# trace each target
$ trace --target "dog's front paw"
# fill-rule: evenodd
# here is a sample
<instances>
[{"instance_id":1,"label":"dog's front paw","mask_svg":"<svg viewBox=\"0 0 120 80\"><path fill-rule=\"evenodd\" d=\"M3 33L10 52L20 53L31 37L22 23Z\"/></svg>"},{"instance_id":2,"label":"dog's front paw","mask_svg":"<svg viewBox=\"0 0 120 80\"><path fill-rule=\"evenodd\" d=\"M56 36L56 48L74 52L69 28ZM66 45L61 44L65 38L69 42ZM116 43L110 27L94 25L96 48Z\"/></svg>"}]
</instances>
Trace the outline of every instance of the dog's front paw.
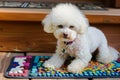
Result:
<instances>
[{"instance_id":1,"label":"dog's front paw","mask_svg":"<svg viewBox=\"0 0 120 80\"><path fill-rule=\"evenodd\" d=\"M73 60L71 64L69 64L67 69L68 69L69 72L78 73L80 73L88 64L87 60L86 62L84 62L79 59L74 59L76 60Z\"/></svg>"},{"instance_id":2,"label":"dog's front paw","mask_svg":"<svg viewBox=\"0 0 120 80\"><path fill-rule=\"evenodd\" d=\"M76 73L80 73L81 72L83 68L82 67L70 64L69 66L68 64L68 68L67 68L69 72Z\"/></svg>"},{"instance_id":3,"label":"dog's front paw","mask_svg":"<svg viewBox=\"0 0 120 80\"><path fill-rule=\"evenodd\" d=\"M54 63L53 65L50 61L44 61L46 62L42 65L45 67L55 69Z\"/></svg>"}]
</instances>

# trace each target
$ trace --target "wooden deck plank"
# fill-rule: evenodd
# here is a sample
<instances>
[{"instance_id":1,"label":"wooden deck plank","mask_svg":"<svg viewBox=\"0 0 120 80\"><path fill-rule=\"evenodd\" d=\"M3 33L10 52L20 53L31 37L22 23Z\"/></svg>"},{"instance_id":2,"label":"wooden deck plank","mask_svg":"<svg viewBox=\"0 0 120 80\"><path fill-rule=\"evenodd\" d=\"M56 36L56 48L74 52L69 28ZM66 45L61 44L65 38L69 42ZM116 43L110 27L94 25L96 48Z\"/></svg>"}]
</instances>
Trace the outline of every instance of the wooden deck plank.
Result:
<instances>
[{"instance_id":1,"label":"wooden deck plank","mask_svg":"<svg viewBox=\"0 0 120 80\"><path fill-rule=\"evenodd\" d=\"M27 55L36 56L51 56L55 53L27 53Z\"/></svg>"},{"instance_id":2,"label":"wooden deck plank","mask_svg":"<svg viewBox=\"0 0 120 80\"><path fill-rule=\"evenodd\" d=\"M0 60L2 64L0 75L0 80L20 80L18 79L14 79L6 78L4 77L4 73L8 67L10 63L11 58L14 56L20 56L21 55L22 57L23 53L6 53L2 54L2 52L0 55L2 55L5 57L1 59L3 60L0 59ZM21 79L24 80L30 80L28 79ZM2 56L0 56L0 57L1 57Z\"/></svg>"},{"instance_id":3,"label":"wooden deck plank","mask_svg":"<svg viewBox=\"0 0 120 80\"><path fill-rule=\"evenodd\" d=\"M5 59L5 57L7 53L5 52L0 52L0 73L2 72L2 68L3 62L2 64L4 57Z\"/></svg>"},{"instance_id":4,"label":"wooden deck plank","mask_svg":"<svg viewBox=\"0 0 120 80\"><path fill-rule=\"evenodd\" d=\"M1 12L0 16L0 20L9 21L7 20L12 21L39 21L43 20L43 19L46 15L47 14L52 10L50 9L22 9L18 8L20 9L16 8L0 8L0 14ZM120 23L120 16L119 12L120 14L120 9L110 9L110 7L107 11L103 11L89 10L91 11L87 10L82 10L88 18L90 21L90 23L104 23L102 22L109 23Z\"/></svg>"}]
</instances>

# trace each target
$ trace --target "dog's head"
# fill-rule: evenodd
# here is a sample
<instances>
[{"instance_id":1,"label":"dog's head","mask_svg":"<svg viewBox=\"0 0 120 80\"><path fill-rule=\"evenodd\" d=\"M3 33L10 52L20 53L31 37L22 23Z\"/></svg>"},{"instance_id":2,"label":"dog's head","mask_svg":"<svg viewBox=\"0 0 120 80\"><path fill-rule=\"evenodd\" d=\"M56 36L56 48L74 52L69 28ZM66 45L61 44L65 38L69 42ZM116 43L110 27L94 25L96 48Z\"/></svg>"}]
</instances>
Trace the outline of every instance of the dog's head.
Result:
<instances>
[{"instance_id":1,"label":"dog's head","mask_svg":"<svg viewBox=\"0 0 120 80\"><path fill-rule=\"evenodd\" d=\"M61 40L62 41L72 41L76 38L77 34L84 34L86 32L89 25L88 21L87 19L81 11L75 6L71 4L60 4L58 5L54 8L52 10L43 20L42 23L44 27L44 31L48 33L53 33L57 39Z\"/></svg>"}]
</instances>

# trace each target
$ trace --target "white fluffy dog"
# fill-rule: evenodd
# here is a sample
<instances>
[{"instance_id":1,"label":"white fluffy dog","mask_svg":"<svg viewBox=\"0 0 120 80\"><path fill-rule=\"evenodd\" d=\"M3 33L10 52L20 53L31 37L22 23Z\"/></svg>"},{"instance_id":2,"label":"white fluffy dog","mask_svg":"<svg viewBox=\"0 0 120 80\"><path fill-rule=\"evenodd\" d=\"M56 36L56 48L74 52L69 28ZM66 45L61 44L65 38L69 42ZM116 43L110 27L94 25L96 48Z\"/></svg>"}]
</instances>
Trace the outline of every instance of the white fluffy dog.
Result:
<instances>
[{"instance_id":1,"label":"white fluffy dog","mask_svg":"<svg viewBox=\"0 0 120 80\"><path fill-rule=\"evenodd\" d=\"M113 48L108 46L106 38L104 34L99 29L89 26L89 23L87 19L81 11L75 6L71 4L60 4L53 8L52 10L45 18L42 22L44 26L44 31L48 33L53 33L57 40L57 48L55 54L48 60L44 63L44 66L47 67L56 68L60 68L63 64L67 57L70 56L75 57L75 59L69 64L67 68L69 72L78 73L87 66L92 57L92 54L98 47L99 53L97 56L97 60L100 62L104 63L108 63L112 61L117 59L118 57L118 52Z\"/></svg>"}]
</instances>

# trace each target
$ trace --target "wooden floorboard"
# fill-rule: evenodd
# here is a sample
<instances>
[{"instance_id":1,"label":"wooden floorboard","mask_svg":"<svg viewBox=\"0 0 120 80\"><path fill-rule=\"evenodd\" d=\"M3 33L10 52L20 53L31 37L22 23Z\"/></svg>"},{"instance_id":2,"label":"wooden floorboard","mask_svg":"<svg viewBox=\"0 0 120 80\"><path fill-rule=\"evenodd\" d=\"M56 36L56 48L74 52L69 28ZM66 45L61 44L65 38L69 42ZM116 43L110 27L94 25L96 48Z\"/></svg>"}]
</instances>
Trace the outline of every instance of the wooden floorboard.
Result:
<instances>
[{"instance_id":1,"label":"wooden floorboard","mask_svg":"<svg viewBox=\"0 0 120 80\"><path fill-rule=\"evenodd\" d=\"M36 56L51 56L55 53L27 53L27 55Z\"/></svg>"},{"instance_id":2,"label":"wooden floorboard","mask_svg":"<svg viewBox=\"0 0 120 80\"><path fill-rule=\"evenodd\" d=\"M7 54L6 52L0 52L0 74L2 71L3 60Z\"/></svg>"}]
</instances>

